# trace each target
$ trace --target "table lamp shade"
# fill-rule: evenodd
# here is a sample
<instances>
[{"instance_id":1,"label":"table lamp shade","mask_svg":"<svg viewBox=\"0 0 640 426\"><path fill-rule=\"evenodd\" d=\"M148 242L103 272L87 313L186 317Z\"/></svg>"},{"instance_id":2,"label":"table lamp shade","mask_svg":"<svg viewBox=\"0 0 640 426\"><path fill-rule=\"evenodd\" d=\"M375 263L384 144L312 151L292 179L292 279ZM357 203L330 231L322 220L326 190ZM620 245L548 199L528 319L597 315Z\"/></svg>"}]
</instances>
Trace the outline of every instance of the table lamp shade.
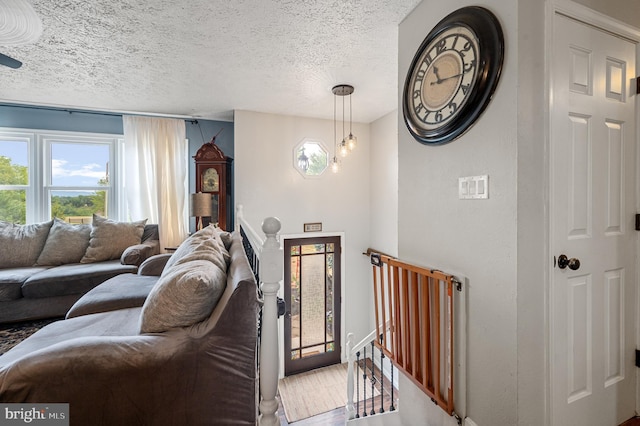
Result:
<instances>
[{"instance_id":1,"label":"table lamp shade","mask_svg":"<svg viewBox=\"0 0 640 426\"><path fill-rule=\"evenodd\" d=\"M191 216L200 217L212 217L212 197L210 193L196 193L191 195L191 199L190 208Z\"/></svg>"}]
</instances>

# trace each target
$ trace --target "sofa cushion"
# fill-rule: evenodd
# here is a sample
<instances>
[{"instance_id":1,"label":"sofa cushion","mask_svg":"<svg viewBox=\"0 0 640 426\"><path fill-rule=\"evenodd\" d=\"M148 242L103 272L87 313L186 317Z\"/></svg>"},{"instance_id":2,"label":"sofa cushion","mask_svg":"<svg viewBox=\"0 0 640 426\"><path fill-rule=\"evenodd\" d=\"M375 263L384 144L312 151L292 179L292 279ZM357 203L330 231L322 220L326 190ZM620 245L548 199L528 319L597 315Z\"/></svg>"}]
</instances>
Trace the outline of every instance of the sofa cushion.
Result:
<instances>
[{"instance_id":1,"label":"sofa cushion","mask_svg":"<svg viewBox=\"0 0 640 426\"><path fill-rule=\"evenodd\" d=\"M141 333L163 332L176 327L186 327L199 322L210 316L226 286L226 273L213 263L205 260L195 260L188 262L174 265L160 277L147 298L142 309L140 327Z\"/></svg>"},{"instance_id":2,"label":"sofa cushion","mask_svg":"<svg viewBox=\"0 0 640 426\"><path fill-rule=\"evenodd\" d=\"M138 266L145 260L155 253L158 244L150 243L142 243L127 247L123 252L120 258L121 263L127 265L134 265Z\"/></svg>"},{"instance_id":3,"label":"sofa cushion","mask_svg":"<svg viewBox=\"0 0 640 426\"><path fill-rule=\"evenodd\" d=\"M119 259L125 250L130 246L140 244L146 222L147 219L130 223L126 222L119 222L94 214L90 236L89 245L80 263L89 263L115 259Z\"/></svg>"},{"instance_id":4,"label":"sofa cushion","mask_svg":"<svg viewBox=\"0 0 640 426\"><path fill-rule=\"evenodd\" d=\"M53 221L24 225L19 225L4 221L0 221L0 268L11 268L29 266L34 266L43 248Z\"/></svg>"},{"instance_id":5,"label":"sofa cushion","mask_svg":"<svg viewBox=\"0 0 640 426\"><path fill-rule=\"evenodd\" d=\"M220 242L216 238L217 234L215 226L210 225L195 233L182 242L167 262L163 271L162 275L168 272L173 265L188 262L195 260L206 260L212 262L225 272L227 268L227 264L220 249Z\"/></svg>"},{"instance_id":6,"label":"sofa cushion","mask_svg":"<svg viewBox=\"0 0 640 426\"><path fill-rule=\"evenodd\" d=\"M0 302L15 300L22 298L22 291L21 289L23 284L28 278L34 274L47 269L47 267L25 267L23 268L18 268L0 269Z\"/></svg>"},{"instance_id":7,"label":"sofa cushion","mask_svg":"<svg viewBox=\"0 0 640 426\"><path fill-rule=\"evenodd\" d=\"M87 264L70 264L53 267L37 273L28 278L22 287L22 293L25 298L37 298L75 294L81 294L86 292L97 285L117 275L124 273L136 273L137 267L129 265L123 265L117 260Z\"/></svg>"},{"instance_id":8,"label":"sofa cushion","mask_svg":"<svg viewBox=\"0 0 640 426\"><path fill-rule=\"evenodd\" d=\"M121 274L106 281L91 290L84 295L71 307L66 316L67 319L83 315L135 307L141 307L146 299L149 293L158 280L158 276L143 276L135 274Z\"/></svg>"},{"instance_id":9,"label":"sofa cushion","mask_svg":"<svg viewBox=\"0 0 640 426\"><path fill-rule=\"evenodd\" d=\"M50 265L54 266L72 263L79 263L84 255L89 244L91 225L85 224L70 224L58 218L55 218L43 248L37 260L37 265Z\"/></svg>"}]
</instances>

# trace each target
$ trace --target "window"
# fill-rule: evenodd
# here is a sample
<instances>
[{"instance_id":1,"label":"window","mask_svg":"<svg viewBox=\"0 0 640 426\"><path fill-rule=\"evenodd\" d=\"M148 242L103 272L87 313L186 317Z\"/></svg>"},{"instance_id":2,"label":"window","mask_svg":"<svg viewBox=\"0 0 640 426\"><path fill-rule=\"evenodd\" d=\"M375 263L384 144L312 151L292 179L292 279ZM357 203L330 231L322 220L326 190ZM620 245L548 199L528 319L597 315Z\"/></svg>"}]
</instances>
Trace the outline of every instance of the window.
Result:
<instances>
[{"instance_id":1,"label":"window","mask_svg":"<svg viewBox=\"0 0 640 426\"><path fill-rule=\"evenodd\" d=\"M294 148L294 166L304 177L318 177L327 169L328 163L328 153L321 142L305 139Z\"/></svg>"},{"instance_id":2,"label":"window","mask_svg":"<svg viewBox=\"0 0 640 426\"><path fill-rule=\"evenodd\" d=\"M122 217L123 195L117 182L121 182L122 171L118 165L123 141L121 136L102 135L66 132L23 132L0 129L0 219L18 223L27 223L44 221L57 217L72 223L89 223L94 213L118 219Z\"/></svg>"}]
</instances>

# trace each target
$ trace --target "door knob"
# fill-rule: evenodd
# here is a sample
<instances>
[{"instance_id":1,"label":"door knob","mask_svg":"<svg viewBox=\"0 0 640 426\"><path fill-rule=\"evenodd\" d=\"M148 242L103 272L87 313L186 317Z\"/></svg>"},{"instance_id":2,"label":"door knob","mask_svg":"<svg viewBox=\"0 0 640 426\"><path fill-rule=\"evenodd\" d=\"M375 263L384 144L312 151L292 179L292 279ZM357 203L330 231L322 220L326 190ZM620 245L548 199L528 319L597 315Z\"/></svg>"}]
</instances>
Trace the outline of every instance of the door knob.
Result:
<instances>
[{"instance_id":1,"label":"door knob","mask_svg":"<svg viewBox=\"0 0 640 426\"><path fill-rule=\"evenodd\" d=\"M558 257L557 264L560 269L564 269L568 266L570 270L578 270L580 267L580 260L576 258L568 258L566 255L562 254Z\"/></svg>"}]
</instances>

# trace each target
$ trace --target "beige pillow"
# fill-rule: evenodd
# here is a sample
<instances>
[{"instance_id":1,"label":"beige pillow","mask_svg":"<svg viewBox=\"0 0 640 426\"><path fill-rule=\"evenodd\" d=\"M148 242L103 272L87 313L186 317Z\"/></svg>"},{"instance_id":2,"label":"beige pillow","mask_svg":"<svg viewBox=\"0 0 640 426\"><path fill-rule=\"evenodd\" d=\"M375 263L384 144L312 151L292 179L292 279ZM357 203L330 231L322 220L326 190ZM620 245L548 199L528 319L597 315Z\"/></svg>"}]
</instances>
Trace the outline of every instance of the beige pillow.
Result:
<instances>
[{"instance_id":1,"label":"beige pillow","mask_svg":"<svg viewBox=\"0 0 640 426\"><path fill-rule=\"evenodd\" d=\"M43 248L53 221L24 225L20 225L4 221L0 221L0 268L7 268L31 266L35 265Z\"/></svg>"},{"instance_id":2,"label":"beige pillow","mask_svg":"<svg viewBox=\"0 0 640 426\"><path fill-rule=\"evenodd\" d=\"M117 222L94 214L90 236L89 245L80 263L91 263L95 262L115 259L119 259L126 248L133 245L140 244L144 229L147 219L130 223L124 222Z\"/></svg>"},{"instance_id":3,"label":"beige pillow","mask_svg":"<svg viewBox=\"0 0 640 426\"><path fill-rule=\"evenodd\" d=\"M215 237L216 232L214 226L211 225L193 234L180 244L166 264L163 274L173 265L179 263L181 259L186 258L184 261L189 261L199 259L208 260L213 262L226 272L226 264L222 254L220 253L219 244Z\"/></svg>"},{"instance_id":4,"label":"beige pillow","mask_svg":"<svg viewBox=\"0 0 640 426\"><path fill-rule=\"evenodd\" d=\"M190 326L209 317L220 298L226 286L226 273L209 261L203 260L196 260L172 266L167 273L161 276L147 297L141 311L140 333L162 332L173 328Z\"/></svg>"},{"instance_id":5,"label":"beige pillow","mask_svg":"<svg viewBox=\"0 0 640 426\"><path fill-rule=\"evenodd\" d=\"M232 234L229 232L216 227L216 231L218 235L222 241L226 249L229 250L231 246L232 242Z\"/></svg>"},{"instance_id":6,"label":"beige pillow","mask_svg":"<svg viewBox=\"0 0 640 426\"><path fill-rule=\"evenodd\" d=\"M89 244L91 226L80 224L76 225L68 223L58 218L55 218L52 226L41 253L37 260L38 265L58 266L63 264L78 263L83 257Z\"/></svg>"}]
</instances>

